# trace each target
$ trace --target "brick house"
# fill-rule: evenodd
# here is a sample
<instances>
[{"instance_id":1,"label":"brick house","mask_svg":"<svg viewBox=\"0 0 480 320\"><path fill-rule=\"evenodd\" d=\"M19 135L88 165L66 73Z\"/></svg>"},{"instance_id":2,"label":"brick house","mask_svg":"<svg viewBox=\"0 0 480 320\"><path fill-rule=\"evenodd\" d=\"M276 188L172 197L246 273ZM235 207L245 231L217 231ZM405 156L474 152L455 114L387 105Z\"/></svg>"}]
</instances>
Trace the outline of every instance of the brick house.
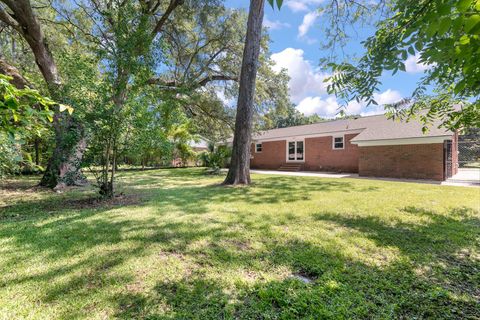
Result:
<instances>
[{"instance_id":1,"label":"brick house","mask_svg":"<svg viewBox=\"0 0 480 320\"><path fill-rule=\"evenodd\" d=\"M428 132L423 134L421 129L422 125L416 121L400 122L387 119L384 115L377 115L352 119L336 120L312 124L264 131L256 134L252 137L251 161L251 168L255 169L320 171L357 173L361 176L366 176L423 179L444 180L457 172L457 134L449 131L432 126Z\"/></svg>"}]
</instances>

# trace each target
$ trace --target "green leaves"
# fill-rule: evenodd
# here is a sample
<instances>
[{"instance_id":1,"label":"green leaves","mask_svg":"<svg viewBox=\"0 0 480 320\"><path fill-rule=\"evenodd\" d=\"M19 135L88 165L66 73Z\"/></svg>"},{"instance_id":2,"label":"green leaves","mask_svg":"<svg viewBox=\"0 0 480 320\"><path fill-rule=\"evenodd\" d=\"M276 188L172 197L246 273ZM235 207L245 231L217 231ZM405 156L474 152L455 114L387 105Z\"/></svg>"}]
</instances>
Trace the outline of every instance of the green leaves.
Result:
<instances>
[{"instance_id":1,"label":"green leaves","mask_svg":"<svg viewBox=\"0 0 480 320\"><path fill-rule=\"evenodd\" d=\"M333 72L343 72L343 77L333 76L329 88L347 103L355 99L369 101L379 86L379 79L383 71L391 69L394 74L399 70L405 71L404 63L408 55L420 55L420 62L429 65L410 99L428 110L434 109L446 111L438 115L444 118L444 127L480 125L475 117L458 116L455 122L449 120L448 103L470 101L464 105L479 106L480 82L478 78L480 71L480 0L460 0L456 1L444 0L427 1L409 0L394 0L392 4L394 9L388 17L378 23L376 33L364 42L366 54L360 58L356 66L346 63L337 66ZM433 89L435 99L425 95L425 88ZM407 108L412 105L403 104L403 108Z\"/></svg>"},{"instance_id":2,"label":"green leaves","mask_svg":"<svg viewBox=\"0 0 480 320\"><path fill-rule=\"evenodd\" d=\"M466 45L470 43L470 39L467 35L462 35L464 36L460 37L459 42L461 45Z\"/></svg>"},{"instance_id":3,"label":"green leaves","mask_svg":"<svg viewBox=\"0 0 480 320\"><path fill-rule=\"evenodd\" d=\"M456 7L458 10L458 11L463 13L463 12L467 11L467 9L471 6L472 2L472 0L459 0L456 5Z\"/></svg>"},{"instance_id":4,"label":"green leaves","mask_svg":"<svg viewBox=\"0 0 480 320\"><path fill-rule=\"evenodd\" d=\"M37 127L45 125L45 123L53 121L53 112L51 109L56 103L50 99L42 96L38 91L28 88L22 89L18 89L9 82L13 78L0 74L0 132L6 133L11 136L21 136ZM68 106L60 105L60 111L66 110L70 113L73 112L73 108Z\"/></svg>"},{"instance_id":5,"label":"green leaves","mask_svg":"<svg viewBox=\"0 0 480 320\"><path fill-rule=\"evenodd\" d=\"M438 34L440 35L444 35L449 29L451 24L451 20L449 17L445 17L441 19L438 28Z\"/></svg>"},{"instance_id":6,"label":"green leaves","mask_svg":"<svg viewBox=\"0 0 480 320\"><path fill-rule=\"evenodd\" d=\"M480 16L479 14L475 14L470 16L465 20L465 32L472 34L479 34L480 28Z\"/></svg>"},{"instance_id":7,"label":"green leaves","mask_svg":"<svg viewBox=\"0 0 480 320\"><path fill-rule=\"evenodd\" d=\"M283 0L268 0L268 2L274 10L275 8L275 2L277 6L280 11L280 9L283 3Z\"/></svg>"}]
</instances>

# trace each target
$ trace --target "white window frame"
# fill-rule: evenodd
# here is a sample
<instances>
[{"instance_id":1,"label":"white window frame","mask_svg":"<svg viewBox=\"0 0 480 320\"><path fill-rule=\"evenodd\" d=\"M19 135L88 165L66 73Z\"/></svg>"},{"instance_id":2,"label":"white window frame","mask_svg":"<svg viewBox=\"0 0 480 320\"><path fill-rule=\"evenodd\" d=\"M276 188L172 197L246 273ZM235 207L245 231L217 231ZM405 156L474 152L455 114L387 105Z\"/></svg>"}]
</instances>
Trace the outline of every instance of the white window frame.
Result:
<instances>
[{"instance_id":1,"label":"white window frame","mask_svg":"<svg viewBox=\"0 0 480 320\"><path fill-rule=\"evenodd\" d=\"M335 135L337 136L332 136L332 149L335 150L344 150L345 148L345 136L343 135ZM335 145L335 139L337 138L342 138L342 143L343 147L341 148L336 148Z\"/></svg>"},{"instance_id":2,"label":"white window frame","mask_svg":"<svg viewBox=\"0 0 480 320\"><path fill-rule=\"evenodd\" d=\"M305 139L292 139L290 140L286 140L286 162L296 162L300 163L305 162L306 156L306 150ZM303 159L301 160L297 160L297 152L296 154L297 146L297 142L303 142ZM294 145L295 151L295 159L293 160L289 159L289 144L290 142L294 142L296 144Z\"/></svg>"},{"instance_id":3,"label":"white window frame","mask_svg":"<svg viewBox=\"0 0 480 320\"><path fill-rule=\"evenodd\" d=\"M262 142L258 142L256 143L255 144L255 153L261 153L263 150L263 146ZM261 147L261 151L258 151L258 147L256 146L260 145Z\"/></svg>"}]
</instances>

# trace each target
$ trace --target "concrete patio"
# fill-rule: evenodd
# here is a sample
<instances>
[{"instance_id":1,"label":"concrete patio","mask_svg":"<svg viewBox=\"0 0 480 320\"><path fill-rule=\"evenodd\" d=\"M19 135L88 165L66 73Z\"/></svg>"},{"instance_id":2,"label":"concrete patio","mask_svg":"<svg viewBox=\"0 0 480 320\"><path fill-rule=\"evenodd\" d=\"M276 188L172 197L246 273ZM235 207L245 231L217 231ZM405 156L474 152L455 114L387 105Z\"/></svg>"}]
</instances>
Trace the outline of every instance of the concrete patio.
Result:
<instances>
[{"instance_id":1,"label":"concrete patio","mask_svg":"<svg viewBox=\"0 0 480 320\"><path fill-rule=\"evenodd\" d=\"M464 184L475 185L480 186L480 168L460 168L457 174L448 179L444 182L447 184L453 183L454 184Z\"/></svg>"},{"instance_id":2,"label":"concrete patio","mask_svg":"<svg viewBox=\"0 0 480 320\"><path fill-rule=\"evenodd\" d=\"M345 178L366 179L388 181L406 182L415 183L458 186L480 187L480 169L463 169L462 167L457 175L454 176L445 181L426 180L414 179L380 178L382 177L361 177L355 173L344 173L322 172L307 172L305 171L291 172L272 170L251 170L252 173L263 174L285 175L288 176L305 176L325 178Z\"/></svg>"}]
</instances>

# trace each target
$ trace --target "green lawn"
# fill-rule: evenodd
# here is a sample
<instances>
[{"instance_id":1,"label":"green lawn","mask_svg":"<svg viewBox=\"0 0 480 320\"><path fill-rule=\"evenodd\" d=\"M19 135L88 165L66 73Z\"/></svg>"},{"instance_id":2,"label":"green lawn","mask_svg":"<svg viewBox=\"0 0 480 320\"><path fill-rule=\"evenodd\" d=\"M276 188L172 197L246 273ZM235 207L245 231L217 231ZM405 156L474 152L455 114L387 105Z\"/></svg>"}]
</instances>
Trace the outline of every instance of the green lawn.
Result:
<instances>
[{"instance_id":1,"label":"green lawn","mask_svg":"<svg viewBox=\"0 0 480 320\"><path fill-rule=\"evenodd\" d=\"M357 179L332 179L262 175L253 175L254 185L248 188L218 186L223 177L202 175L202 169L176 169L121 173L121 183L125 196L111 203L101 204L90 201L95 192L74 190L61 194L25 188L35 182L31 178L12 181L0 191L0 319L26 318L31 319L119 318L124 319L210 319L379 318L383 319L414 318L478 318L480 314L480 189ZM298 275L311 280L307 283L299 280Z\"/></svg>"}]
</instances>

